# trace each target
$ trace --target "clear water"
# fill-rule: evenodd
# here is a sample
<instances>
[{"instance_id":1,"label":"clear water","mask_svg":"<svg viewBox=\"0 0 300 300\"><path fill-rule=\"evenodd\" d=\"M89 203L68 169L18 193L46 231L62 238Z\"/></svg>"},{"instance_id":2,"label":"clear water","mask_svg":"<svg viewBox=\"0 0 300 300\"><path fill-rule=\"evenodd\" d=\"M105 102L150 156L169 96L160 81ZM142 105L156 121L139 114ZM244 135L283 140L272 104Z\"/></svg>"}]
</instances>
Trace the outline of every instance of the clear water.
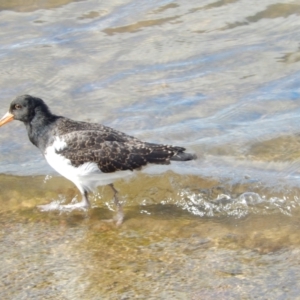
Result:
<instances>
[{"instance_id":1,"label":"clear water","mask_svg":"<svg viewBox=\"0 0 300 300\"><path fill-rule=\"evenodd\" d=\"M74 119L102 123L148 141L184 146L198 155L198 161L174 164L169 168L155 167L128 180L115 183L124 201L126 218L122 227L117 229L101 220L111 216L113 208L110 189L103 187L92 197L93 207L87 214L80 211L43 213L35 209L37 205L52 202L70 202L78 199L78 192L72 184L60 177L47 165L42 156L28 141L24 126L16 121L1 128L0 145L0 238L2 261L0 269L0 299L297 299L300 293L299 276L299 237L300 127L298 120L300 109L299 69L300 1L263 0L258 2L237 0L219 1L57 1L28 1L0 1L0 114L4 114L14 96L27 93L43 98L54 112Z\"/></svg>"}]
</instances>

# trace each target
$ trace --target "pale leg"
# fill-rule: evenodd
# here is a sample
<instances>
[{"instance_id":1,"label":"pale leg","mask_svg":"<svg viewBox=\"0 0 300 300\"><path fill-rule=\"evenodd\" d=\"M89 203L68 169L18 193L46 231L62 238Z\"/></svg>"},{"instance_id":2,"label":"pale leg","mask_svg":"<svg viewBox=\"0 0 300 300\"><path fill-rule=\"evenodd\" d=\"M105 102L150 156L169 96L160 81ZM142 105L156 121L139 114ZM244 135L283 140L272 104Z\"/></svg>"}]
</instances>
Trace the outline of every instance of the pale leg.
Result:
<instances>
[{"instance_id":1,"label":"pale leg","mask_svg":"<svg viewBox=\"0 0 300 300\"><path fill-rule=\"evenodd\" d=\"M119 200L117 195L118 193L118 192L115 188L113 184L109 184L109 185L112 189L114 193L114 203L116 207L116 213L113 219L113 221L115 221L117 226L121 225L123 221L124 217L124 215L122 205Z\"/></svg>"}]
</instances>

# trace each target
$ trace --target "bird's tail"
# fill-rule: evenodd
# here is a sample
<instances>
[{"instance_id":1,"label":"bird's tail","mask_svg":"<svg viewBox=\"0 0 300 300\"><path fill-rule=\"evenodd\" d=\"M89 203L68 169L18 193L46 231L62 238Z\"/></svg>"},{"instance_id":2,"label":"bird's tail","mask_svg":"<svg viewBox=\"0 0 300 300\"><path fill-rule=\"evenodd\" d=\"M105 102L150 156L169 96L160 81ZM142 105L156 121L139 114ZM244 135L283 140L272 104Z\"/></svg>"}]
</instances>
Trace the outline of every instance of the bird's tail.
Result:
<instances>
[{"instance_id":1,"label":"bird's tail","mask_svg":"<svg viewBox=\"0 0 300 300\"><path fill-rule=\"evenodd\" d=\"M173 156L172 156L170 160L175 161L186 161L193 160L197 159L197 158L196 154L191 153L187 153L183 152L185 149L183 151L179 151L178 153Z\"/></svg>"}]
</instances>

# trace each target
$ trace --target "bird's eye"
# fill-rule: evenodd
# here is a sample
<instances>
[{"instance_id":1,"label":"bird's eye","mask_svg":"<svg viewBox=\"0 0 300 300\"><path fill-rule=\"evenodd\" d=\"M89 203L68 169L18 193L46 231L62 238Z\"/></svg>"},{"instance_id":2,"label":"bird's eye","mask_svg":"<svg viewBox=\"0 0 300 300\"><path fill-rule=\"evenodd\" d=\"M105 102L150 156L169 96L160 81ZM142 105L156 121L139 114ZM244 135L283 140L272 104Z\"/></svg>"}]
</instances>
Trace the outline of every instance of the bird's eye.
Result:
<instances>
[{"instance_id":1,"label":"bird's eye","mask_svg":"<svg viewBox=\"0 0 300 300\"><path fill-rule=\"evenodd\" d=\"M17 104L13 107L16 109L21 109L23 107L19 104Z\"/></svg>"}]
</instances>

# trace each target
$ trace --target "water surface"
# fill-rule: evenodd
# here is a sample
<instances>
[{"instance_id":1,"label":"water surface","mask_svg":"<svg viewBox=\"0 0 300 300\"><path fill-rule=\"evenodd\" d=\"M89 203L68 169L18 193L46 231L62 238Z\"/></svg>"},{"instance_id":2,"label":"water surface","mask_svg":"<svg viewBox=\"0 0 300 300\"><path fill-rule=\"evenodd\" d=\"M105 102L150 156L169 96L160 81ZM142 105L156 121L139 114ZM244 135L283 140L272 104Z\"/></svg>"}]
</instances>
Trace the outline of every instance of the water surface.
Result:
<instances>
[{"instance_id":1,"label":"water surface","mask_svg":"<svg viewBox=\"0 0 300 300\"><path fill-rule=\"evenodd\" d=\"M56 174L47 164L40 153L28 141L23 123L13 122L1 128L0 145L0 239L2 254L0 299L248 299L296 299L300 293L299 278L299 215L300 126L298 121L300 109L299 69L300 5L298 1L263 0L258 3L240 0L222 1L112 1L108 3L90 0L82 1L1 1L0 6L0 113L4 114L15 95L30 94L43 98L54 113L79 120L102 123L148 141L175 144L198 154L198 160L168 167L154 167L127 180L115 183L124 201L126 220L120 229L102 221L113 214L112 192L106 187L100 187L95 195L91 196L93 207L89 212L39 212L38 204L77 201L80 195L74 185Z\"/></svg>"}]
</instances>

